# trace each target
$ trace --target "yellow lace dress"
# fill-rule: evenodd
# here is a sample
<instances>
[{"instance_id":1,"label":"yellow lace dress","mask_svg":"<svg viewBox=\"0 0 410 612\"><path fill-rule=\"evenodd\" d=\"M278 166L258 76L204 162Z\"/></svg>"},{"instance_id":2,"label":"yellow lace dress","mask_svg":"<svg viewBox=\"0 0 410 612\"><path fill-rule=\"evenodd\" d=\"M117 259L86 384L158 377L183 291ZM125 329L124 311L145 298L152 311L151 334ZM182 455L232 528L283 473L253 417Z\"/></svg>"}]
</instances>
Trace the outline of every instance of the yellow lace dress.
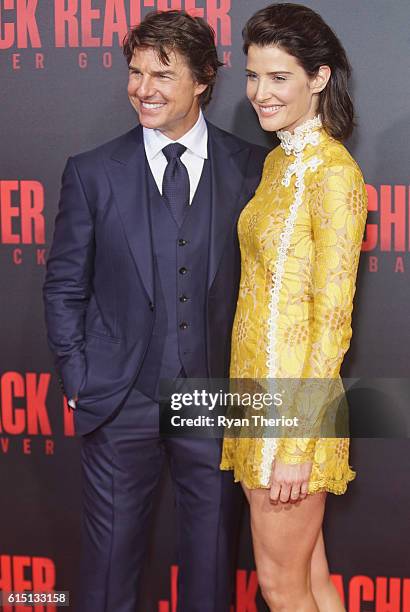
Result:
<instances>
[{"instance_id":1,"label":"yellow lace dress","mask_svg":"<svg viewBox=\"0 0 410 612\"><path fill-rule=\"evenodd\" d=\"M278 132L281 144L267 156L261 181L255 195L242 212L238 225L242 262L241 283L232 337L232 355L230 375L233 379L303 378L340 379L339 371L351 337L351 317L357 271L367 212L367 194L360 169L345 147L326 133L318 116L297 127L294 133ZM349 467L349 438L256 438L224 438L221 469L234 470L234 478L250 488L268 488L274 456L289 464L313 461L308 493L327 491L337 494L343 494L356 473Z\"/></svg>"}]
</instances>

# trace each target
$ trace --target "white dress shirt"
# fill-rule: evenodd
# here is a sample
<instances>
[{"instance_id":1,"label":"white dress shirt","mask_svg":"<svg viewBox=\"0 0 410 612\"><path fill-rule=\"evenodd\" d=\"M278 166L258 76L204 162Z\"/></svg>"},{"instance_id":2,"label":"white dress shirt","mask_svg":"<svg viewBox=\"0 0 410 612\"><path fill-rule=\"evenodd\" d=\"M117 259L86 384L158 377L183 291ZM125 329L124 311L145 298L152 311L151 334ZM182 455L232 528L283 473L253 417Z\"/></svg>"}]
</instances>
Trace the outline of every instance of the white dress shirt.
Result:
<instances>
[{"instance_id":1,"label":"white dress shirt","mask_svg":"<svg viewBox=\"0 0 410 612\"><path fill-rule=\"evenodd\" d=\"M147 158L150 168L161 195L162 195L162 186L165 170L168 162L161 149L174 142L177 142L185 146L186 150L181 156L181 160L187 169L189 177L190 189L190 199L189 203L191 204L200 180L203 168L204 161L208 156L207 148L208 138L208 132L207 125L201 110L200 110L198 119L194 126L185 134L180 138L174 141L170 139L157 129L143 128L144 145Z\"/></svg>"}]
</instances>

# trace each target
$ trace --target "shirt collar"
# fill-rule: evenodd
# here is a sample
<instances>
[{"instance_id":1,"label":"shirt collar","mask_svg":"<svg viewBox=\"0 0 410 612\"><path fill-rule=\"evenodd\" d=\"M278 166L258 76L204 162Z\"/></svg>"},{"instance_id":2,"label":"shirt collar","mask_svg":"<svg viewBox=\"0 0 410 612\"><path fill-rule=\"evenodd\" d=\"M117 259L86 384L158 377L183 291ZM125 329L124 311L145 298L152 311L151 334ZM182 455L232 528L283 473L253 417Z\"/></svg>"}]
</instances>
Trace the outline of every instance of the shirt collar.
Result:
<instances>
[{"instance_id":1,"label":"shirt collar","mask_svg":"<svg viewBox=\"0 0 410 612\"><path fill-rule=\"evenodd\" d=\"M173 141L163 134L160 130L143 127L143 136L146 153L149 160L154 159L165 146L173 142L178 142L184 145L190 151L203 159L207 159L208 155L207 148L208 133L206 121L200 109L198 119L194 126L185 134L180 138L175 141Z\"/></svg>"}]
</instances>

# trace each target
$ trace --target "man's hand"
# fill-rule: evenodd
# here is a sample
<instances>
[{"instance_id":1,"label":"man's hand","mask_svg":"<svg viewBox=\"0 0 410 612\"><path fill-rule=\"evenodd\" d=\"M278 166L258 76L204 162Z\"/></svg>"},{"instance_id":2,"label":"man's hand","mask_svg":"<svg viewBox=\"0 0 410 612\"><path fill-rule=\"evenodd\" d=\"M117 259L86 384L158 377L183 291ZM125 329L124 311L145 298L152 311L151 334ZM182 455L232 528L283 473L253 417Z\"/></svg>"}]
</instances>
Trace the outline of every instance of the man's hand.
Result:
<instances>
[{"instance_id":1,"label":"man's hand","mask_svg":"<svg viewBox=\"0 0 410 612\"><path fill-rule=\"evenodd\" d=\"M78 396L76 396L73 398L68 399L68 406L73 409L76 409L76 403L78 400Z\"/></svg>"},{"instance_id":2,"label":"man's hand","mask_svg":"<svg viewBox=\"0 0 410 612\"><path fill-rule=\"evenodd\" d=\"M284 463L279 460L274 460L272 468L270 496L271 503L278 503L279 500L281 503L294 502L305 499L307 495L309 479L312 467L312 462L308 462L295 465L289 465Z\"/></svg>"}]
</instances>

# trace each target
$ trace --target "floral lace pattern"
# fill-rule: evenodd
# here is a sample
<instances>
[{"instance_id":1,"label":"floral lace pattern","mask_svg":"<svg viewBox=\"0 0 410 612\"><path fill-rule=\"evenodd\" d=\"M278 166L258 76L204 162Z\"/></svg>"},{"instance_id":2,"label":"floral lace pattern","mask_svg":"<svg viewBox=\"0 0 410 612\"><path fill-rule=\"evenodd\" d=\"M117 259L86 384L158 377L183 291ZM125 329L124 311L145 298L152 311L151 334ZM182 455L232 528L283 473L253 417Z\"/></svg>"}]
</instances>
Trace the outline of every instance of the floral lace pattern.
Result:
<instances>
[{"instance_id":1,"label":"floral lace pattern","mask_svg":"<svg viewBox=\"0 0 410 612\"><path fill-rule=\"evenodd\" d=\"M268 377L273 380L277 374L276 327L279 311L278 306L285 264L298 209L302 203L305 189L304 177L307 170L315 171L323 161L317 157L312 157L305 163L303 159L303 151L308 144L316 146L319 142L319 133L312 130L321 127L321 121L319 115L296 128L294 134L287 132L277 132L282 147L287 155L294 154L296 159L288 167L282 180L282 186L290 187L292 177L296 176L295 185L296 189L293 202L290 207L283 231L280 235L280 242L278 248L278 256L272 278L271 298L269 306L270 312L267 351L267 357ZM277 438L265 438L263 444L262 453L261 478L263 483L267 485L269 483L273 460L277 449Z\"/></svg>"},{"instance_id":2,"label":"floral lace pattern","mask_svg":"<svg viewBox=\"0 0 410 612\"><path fill-rule=\"evenodd\" d=\"M284 150L287 155L293 154L296 155L302 152L307 145L307 144L316 145L319 143L319 134L316 130L322 126L320 114L312 119L308 120L301 125L295 128L294 133L290 133L289 131L278 131L277 135L280 141L280 145Z\"/></svg>"},{"instance_id":3,"label":"floral lace pattern","mask_svg":"<svg viewBox=\"0 0 410 612\"><path fill-rule=\"evenodd\" d=\"M351 335L351 318L356 277L367 212L367 194L360 169L345 147L326 133L318 117L295 129L294 133L278 133L281 143L266 159L262 180L255 195L242 212L238 225L242 262L241 284L232 335L231 377L264 380L272 378L317 379L338 378L344 355L348 349ZM269 484L273 456L289 464L313 461L308 493L324 490L339 494L345 491L348 483L355 475L349 465L349 438L266 438L262 436L254 438L224 439L221 469L233 469L235 478L250 488L267 488Z\"/></svg>"}]
</instances>

